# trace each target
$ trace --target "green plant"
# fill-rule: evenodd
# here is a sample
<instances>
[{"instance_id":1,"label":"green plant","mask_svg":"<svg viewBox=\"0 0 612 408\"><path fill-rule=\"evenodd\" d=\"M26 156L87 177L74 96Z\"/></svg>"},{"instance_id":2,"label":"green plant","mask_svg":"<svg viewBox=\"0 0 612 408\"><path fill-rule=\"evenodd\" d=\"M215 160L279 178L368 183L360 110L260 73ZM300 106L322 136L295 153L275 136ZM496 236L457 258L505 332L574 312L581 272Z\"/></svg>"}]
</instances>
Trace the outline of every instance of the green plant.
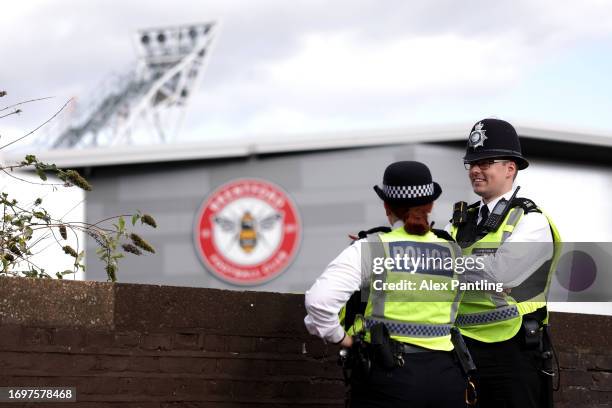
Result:
<instances>
[{"instance_id":1,"label":"green plant","mask_svg":"<svg viewBox=\"0 0 612 408\"><path fill-rule=\"evenodd\" d=\"M108 280L113 282L117 280L118 262L126 252L139 256L144 252L155 253L155 249L141 237L128 229L125 220L129 218L133 227L137 222L155 228L158 226L152 216L138 211L134 214L125 214L111 217L93 224L82 222L69 222L53 216L43 206L43 199L39 197L24 206L7 192L1 191L0 196L0 258L2 262L0 276L15 276L41 278L59 278L85 270L84 259L85 252L79 246L79 232L83 232L94 239L98 246L96 252L99 258L104 262ZM26 182L30 182L15 175L15 169L30 170L37 174L42 183L35 183L54 187L76 187L86 191L92 191L92 185L76 170L59 168L55 165L41 162L33 155L26 155L23 161L9 165L0 165L0 170L11 177ZM32 259L38 249L48 240L54 244L73 260L71 269L49 272L35 264ZM42 98L0 108L0 119L21 112L19 105L48 98ZM66 104L55 115L34 130L12 142L0 146L0 150L32 134L62 111ZM76 243L76 249L68 243L71 239ZM0 90L0 97L6 96L6 92Z\"/></svg>"}]
</instances>

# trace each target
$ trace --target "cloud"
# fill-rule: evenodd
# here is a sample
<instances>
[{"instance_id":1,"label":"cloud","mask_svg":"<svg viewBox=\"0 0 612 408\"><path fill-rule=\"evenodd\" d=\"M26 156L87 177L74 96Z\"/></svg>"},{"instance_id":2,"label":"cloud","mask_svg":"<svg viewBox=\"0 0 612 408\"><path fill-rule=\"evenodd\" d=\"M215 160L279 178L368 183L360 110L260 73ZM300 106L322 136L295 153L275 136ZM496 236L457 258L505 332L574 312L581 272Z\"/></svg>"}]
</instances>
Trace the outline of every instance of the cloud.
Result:
<instances>
[{"instance_id":1,"label":"cloud","mask_svg":"<svg viewBox=\"0 0 612 408\"><path fill-rule=\"evenodd\" d=\"M382 44L361 44L351 35L341 33L329 35L311 34L303 39L300 53L284 61L265 64L268 80L294 92L305 93L324 92L328 94L362 92L366 94L440 93L461 92L474 88L483 89L500 86L516 79L520 74L519 63L526 52L521 46L501 38L468 39L449 34L436 36L399 38ZM505 43L505 52L501 54L495 51Z\"/></svg>"},{"instance_id":2,"label":"cloud","mask_svg":"<svg viewBox=\"0 0 612 408\"><path fill-rule=\"evenodd\" d=\"M278 120L282 128L312 126L320 128L366 123L383 127L388 123L408 123L416 117L430 118L438 111L458 110L454 106L486 105L492 100L510 92L543 63L587 42L612 35L612 6L606 1L588 0L579 3L547 0L506 2L470 1L459 4L453 0L421 1L349 1L299 0L288 2L276 0L236 0L155 2L136 0L128 2L95 0L87 1L19 2L3 6L3 32L16 34L0 38L3 61L11 61L0 72L0 87L9 90L11 97L23 99L54 94L62 101L77 94L82 102L99 92L98 86L108 74L124 72L134 67L136 59L131 35L140 28L214 20L222 22L200 90L194 97L186 119L186 135L204 127L235 134L260 131ZM21 119L28 128L45 115L30 106ZM559 78L560 83L579 79L580 73L574 78Z\"/></svg>"}]
</instances>

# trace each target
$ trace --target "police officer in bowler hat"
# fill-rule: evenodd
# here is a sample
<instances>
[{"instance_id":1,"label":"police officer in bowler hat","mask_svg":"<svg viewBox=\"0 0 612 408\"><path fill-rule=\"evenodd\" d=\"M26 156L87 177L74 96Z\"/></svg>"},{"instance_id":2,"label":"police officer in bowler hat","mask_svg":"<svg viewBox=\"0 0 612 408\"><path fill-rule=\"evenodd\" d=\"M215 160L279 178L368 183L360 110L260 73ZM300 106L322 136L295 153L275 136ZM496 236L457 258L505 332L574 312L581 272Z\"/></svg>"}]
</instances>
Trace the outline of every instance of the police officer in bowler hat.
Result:
<instances>
[{"instance_id":1,"label":"police officer in bowler hat","mask_svg":"<svg viewBox=\"0 0 612 408\"><path fill-rule=\"evenodd\" d=\"M484 270L467 273L466 280L482 279L504 283L504 293L477 291L466 292L459 307L456 323L465 339L478 369L476 379L480 408L539 408L552 406L551 358L546 297L551 274L559 254L561 238L552 220L530 199L516 196L513 184L518 171L527 168L529 163L523 156L517 132L510 123L497 119L483 119L475 124L469 133L464 163L473 192L482 198L471 205L461 202L455 204L452 224L446 227L462 248L463 255L483 255Z\"/></svg>"}]
</instances>

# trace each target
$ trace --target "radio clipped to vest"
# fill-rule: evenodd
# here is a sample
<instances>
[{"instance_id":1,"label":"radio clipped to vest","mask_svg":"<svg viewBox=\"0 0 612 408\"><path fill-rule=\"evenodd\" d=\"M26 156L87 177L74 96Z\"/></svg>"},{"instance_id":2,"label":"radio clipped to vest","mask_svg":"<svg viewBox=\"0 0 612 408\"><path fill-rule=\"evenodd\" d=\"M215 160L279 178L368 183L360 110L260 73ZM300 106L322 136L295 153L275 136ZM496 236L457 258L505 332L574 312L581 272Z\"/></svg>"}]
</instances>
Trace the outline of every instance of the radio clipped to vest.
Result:
<instances>
[{"instance_id":1,"label":"radio clipped to vest","mask_svg":"<svg viewBox=\"0 0 612 408\"><path fill-rule=\"evenodd\" d=\"M451 222L455 226L464 224L467 222L468 214L468 206L467 202L463 201L458 201L460 202L455 203L453 209L453 213L452 217Z\"/></svg>"},{"instance_id":2,"label":"radio clipped to vest","mask_svg":"<svg viewBox=\"0 0 612 408\"><path fill-rule=\"evenodd\" d=\"M503 221L512 207L511 204L514 200L521 186L517 186L512 196L507 200L502 199L498 201L494 208L485 221L480 227L482 231L487 232L496 231L501 225Z\"/></svg>"}]
</instances>

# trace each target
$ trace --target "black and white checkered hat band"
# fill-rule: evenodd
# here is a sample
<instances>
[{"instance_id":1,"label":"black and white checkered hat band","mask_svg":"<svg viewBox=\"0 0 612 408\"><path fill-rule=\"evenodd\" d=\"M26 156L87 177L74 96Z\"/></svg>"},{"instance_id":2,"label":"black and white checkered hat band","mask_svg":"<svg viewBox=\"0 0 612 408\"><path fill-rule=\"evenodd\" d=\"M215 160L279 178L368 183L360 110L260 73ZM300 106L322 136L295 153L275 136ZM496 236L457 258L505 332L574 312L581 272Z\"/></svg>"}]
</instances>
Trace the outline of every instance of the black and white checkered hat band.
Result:
<instances>
[{"instance_id":1,"label":"black and white checkered hat band","mask_svg":"<svg viewBox=\"0 0 612 408\"><path fill-rule=\"evenodd\" d=\"M414 198L432 196L434 195L434 186L433 182L428 184L411 186L391 186L383 184L383 191L386 196L393 199L397 199Z\"/></svg>"}]
</instances>

